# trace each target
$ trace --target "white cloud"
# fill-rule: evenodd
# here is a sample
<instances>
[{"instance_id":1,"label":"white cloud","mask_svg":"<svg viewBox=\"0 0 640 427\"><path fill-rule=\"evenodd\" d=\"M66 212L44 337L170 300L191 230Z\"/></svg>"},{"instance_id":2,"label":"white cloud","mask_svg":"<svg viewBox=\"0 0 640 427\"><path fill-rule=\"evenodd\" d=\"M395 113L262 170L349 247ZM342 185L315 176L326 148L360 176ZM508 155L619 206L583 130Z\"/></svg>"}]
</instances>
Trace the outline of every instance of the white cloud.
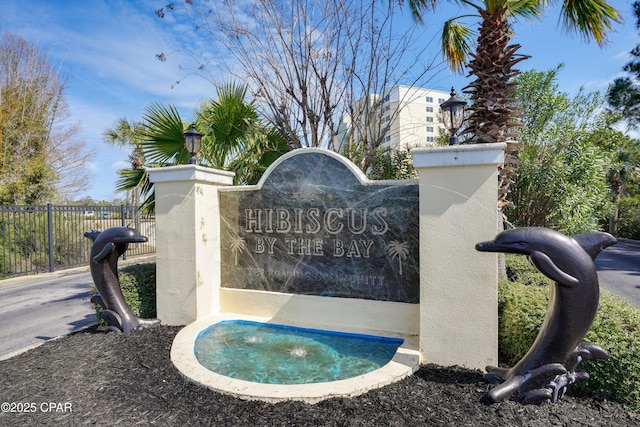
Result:
<instances>
[{"instance_id":1,"label":"white cloud","mask_svg":"<svg viewBox=\"0 0 640 427\"><path fill-rule=\"evenodd\" d=\"M129 162L123 161L120 161L116 162L111 165L111 169L118 170L129 168L131 167L131 163Z\"/></svg>"}]
</instances>

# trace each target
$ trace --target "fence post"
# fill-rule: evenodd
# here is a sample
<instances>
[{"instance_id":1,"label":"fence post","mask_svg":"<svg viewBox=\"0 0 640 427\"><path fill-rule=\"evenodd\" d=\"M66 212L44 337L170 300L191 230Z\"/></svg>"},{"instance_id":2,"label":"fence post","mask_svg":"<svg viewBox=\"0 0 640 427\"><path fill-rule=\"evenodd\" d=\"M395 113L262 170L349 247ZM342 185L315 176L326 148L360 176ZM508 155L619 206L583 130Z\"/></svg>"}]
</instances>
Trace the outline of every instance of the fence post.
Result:
<instances>
[{"instance_id":1,"label":"fence post","mask_svg":"<svg viewBox=\"0 0 640 427\"><path fill-rule=\"evenodd\" d=\"M47 205L47 217L48 239L49 266L49 272L54 272L55 270L54 262L53 233L52 209L52 206L49 202Z\"/></svg>"},{"instance_id":2,"label":"fence post","mask_svg":"<svg viewBox=\"0 0 640 427\"><path fill-rule=\"evenodd\" d=\"M126 212L126 208L124 204L121 204L121 226L124 227L126 226L126 217L125 219ZM123 253L122 258L124 260L126 260L126 253L127 252Z\"/></svg>"},{"instance_id":3,"label":"fence post","mask_svg":"<svg viewBox=\"0 0 640 427\"><path fill-rule=\"evenodd\" d=\"M126 208L124 204L122 204L120 205L121 209L121 226L126 226L126 222L125 218L126 214Z\"/></svg>"}]
</instances>

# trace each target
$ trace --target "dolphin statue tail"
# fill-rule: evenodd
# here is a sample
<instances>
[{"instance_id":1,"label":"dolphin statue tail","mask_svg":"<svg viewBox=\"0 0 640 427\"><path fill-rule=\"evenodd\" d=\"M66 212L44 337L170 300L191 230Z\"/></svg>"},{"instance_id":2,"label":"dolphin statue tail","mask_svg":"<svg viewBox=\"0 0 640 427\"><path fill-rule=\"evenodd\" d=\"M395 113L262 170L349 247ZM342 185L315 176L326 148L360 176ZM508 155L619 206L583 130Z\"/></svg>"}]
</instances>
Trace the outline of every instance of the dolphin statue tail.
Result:
<instances>
[{"instance_id":1,"label":"dolphin statue tail","mask_svg":"<svg viewBox=\"0 0 640 427\"><path fill-rule=\"evenodd\" d=\"M515 375L489 392L488 397L492 403L496 403L501 401L514 395L518 401L525 403L540 403L540 399L547 400L553 395L553 391L545 386L559 376L567 373L566 369L562 364L556 363L552 363L537 368L523 375Z\"/></svg>"}]
</instances>

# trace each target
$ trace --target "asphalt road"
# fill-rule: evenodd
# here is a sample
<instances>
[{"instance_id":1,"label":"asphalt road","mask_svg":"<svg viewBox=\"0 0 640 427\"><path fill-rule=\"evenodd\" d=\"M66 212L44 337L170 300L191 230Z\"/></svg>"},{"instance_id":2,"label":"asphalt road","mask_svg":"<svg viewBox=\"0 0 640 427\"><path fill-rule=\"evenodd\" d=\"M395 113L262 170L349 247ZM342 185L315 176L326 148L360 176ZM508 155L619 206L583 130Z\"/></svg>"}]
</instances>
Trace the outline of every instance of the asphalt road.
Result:
<instances>
[{"instance_id":1,"label":"asphalt road","mask_svg":"<svg viewBox=\"0 0 640 427\"><path fill-rule=\"evenodd\" d=\"M14 352L37 345L51 338L63 336L91 325L96 321L94 309L90 301L93 283L87 268L57 273L23 277L0 281L0 360L10 357ZM621 240L617 245L608 248L599 255L596 262L599 274L601 288L611 291L640 308L640 242L636 241ZM150 260L134 260L132 262L149 262Z\"/></svg>"},{"instance_id":2,"label":"asphalt road","mask_svg":"<svg viewBox=\"0 0 640 427\"><path fill-rule=\"evenodd\" d=\"M16 352L41 344L47 340L86 328L97 321L93 304L89 301L92 295L93 283L88 266L51 273L18 277L0 281L0 360L10 357ZM119 262L119 267L137 263L154 262L155 255L128 258Z\"/></svg>"},{"instance_id":3,"label":"asphalt road","mask_svg":"<svg viewBox=\"0 0 640 427\"><path fill-rule=\"evenodd\" d=\"M82 273L47 279L33 283L22 284L0 290L0 360L5 356L21 349L34 346L52 338L62 336L91 325L96 321L95 311L90 301L91 296L92 280L89 272Z\"/></svg>"},{"instance_id":4,"label":"asphalt road","mask_svg":"<svg viewBox=\"0 0 640 427\"><path fill-rule=\"evenodd\" d=\"M599 280L601 288L610 291L614 293L636 306L640 308L640 241L627 240L621 239L617 244L606 249L600 254L596 260L596 266L598 270Z\"/></svg>"}]
</instances>

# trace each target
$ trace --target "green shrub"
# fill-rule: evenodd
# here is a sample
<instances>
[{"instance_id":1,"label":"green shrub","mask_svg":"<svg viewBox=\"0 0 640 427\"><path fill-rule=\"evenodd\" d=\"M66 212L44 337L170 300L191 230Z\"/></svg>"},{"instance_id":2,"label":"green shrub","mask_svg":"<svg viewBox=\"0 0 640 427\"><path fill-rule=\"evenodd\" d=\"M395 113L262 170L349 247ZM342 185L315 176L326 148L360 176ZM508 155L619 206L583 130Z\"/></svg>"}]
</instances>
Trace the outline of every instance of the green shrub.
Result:
<instances>
[{"instance_id":1,"label":"green shrub","mask_svg":"<svg viewBox=\"0 0 640 427\"><path fill-rule=\"evenodd\" d=\"M123 294L128 305L137 316L143 318L156 318L156 292L155 269L155 263L148 263L146 264L138 264L125 267L119 270L119 274L120 282Z\"/></svg>"},{"instance_id":2,"label":"green shrub","mask_svg":"<svg viewBox=\"0 0 640 427\"><path fill-rule=\"evenodd\" d=\"M506 273L509 281L516 282L526 285L544 286L552 282L534 267L531 264L526 256L511 254L505 254Z\"/></svg>"},{"instance_id":3,"label":"green shrub","mask_svg":"<svg viewBox=\"0 0 640 427\"><path fill-rule=\"evenodd\" d=\"M586 361L580 367L588 372L591 378L587 381L576 386L575 391L584 394L594 396L600 396L613 401L619 402L636 409L640 409L640 310L610 293L603 291L601 297L598 313L590 330L585 338L586 342L593 342L599 345L609 353L609 359L605 361Z\"/></svg>"},{"instance_id":4,"label":"green shrub","mask_svg":"<svg viewBox=\"0 0 640 427\"><path fill-rule=\"evenodd\" d=\"M621 199L619 207L620 213L617 226L617 236L620 237L640 240L640 195L636 195L635 197L625 197Z\"/></svg>"},{"instance_id":5,"label":"green shrub","mask_svg":"<svg viewBox=\"0 0 640 427\"><path fill-rule=\"evenodd\" d=\"M602 291L598 313L584 341L597 343L609 353L610 357L607 361L587 361L581 364L579 369L587 371L590 375L590 379L571 388L572 393L604 398L624 404L635 409L640 409L640 359L638 355L640 351L640 310L608 292ZM516 282L504 281L499 284L499 347L501 362L511 366L526 353L535 340L547 310L549 291L547 286L528 286ZM507 259L513 269L523 264L516 266Z\"/></svg>"},{"instance_id":6,"label":"green shrub","mask_svg":"<svg viewBox=\"0 0 640 427\"><path fill-rule=\"evenodd\" d=\"M121 268L118 273L121 287L123 295L127 304L135 315L141 318L156 318L156 296L155 263L147 263L133 265ZM96 315L102 308L96 305ZM97 295L97 291L94 287L93 293Z\"/></svg>"},{"instance_id":7,"label":"green shrub","mask_svg":"<svg viewBox=\"0 0 640 427\"><path fill-rule=\"evenodd\" d=\"M526 354L536 337L546 313L548 304L548 286L529 286L514 282L502 281L499 284L499 353L501 364L513 365Z\"/></svg>"},{"instance_id":8,"label":"green shrub","mask_svg":"<svg viewBox=\"0 0 640 427\"><path fill-rule=\"evenodd\" d=\"M528 350L536 336L547 309L548 301L548 285L552 282L532 265L526 256L511 254L506 254L505 261L508 281L500 281L498 293L499 317L499 354L501 362L511 365L518 361ZM512 334L511 330L527 331L523 334ZM516 283L522 286L515 286L511 283ZM517 316L510 314L516 312ZM507 315L502 315L506 311Z\"/></svg>"}]
</instances>

